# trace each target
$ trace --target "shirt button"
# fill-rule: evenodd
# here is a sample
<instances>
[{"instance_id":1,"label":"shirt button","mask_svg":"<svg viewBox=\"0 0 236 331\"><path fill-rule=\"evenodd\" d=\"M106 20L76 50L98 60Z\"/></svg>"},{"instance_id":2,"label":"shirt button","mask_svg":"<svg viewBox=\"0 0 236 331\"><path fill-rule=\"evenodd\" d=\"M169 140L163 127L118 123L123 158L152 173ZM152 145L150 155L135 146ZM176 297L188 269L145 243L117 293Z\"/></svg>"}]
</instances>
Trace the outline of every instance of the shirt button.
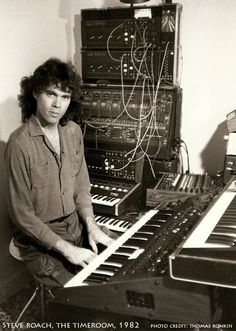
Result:
<instances>
[{"instance_id":1,"label":"shirt button","mask_svg":"<svg viewBox=\"0 0 236 331\"><path fill-rule=\"evenodd\" d=\"M65 192L62 192L62 195L65 195Z\"/></svg>"},{"instance_id":2,"label":"shirt button","mask_svg":"<svg viewBox=\"0 0 236 331\"><path fill-rule=\"evenodd\" d=\"M68 215L68 211L65 211L64 215L67 216Z\"/></svg>"}]
</instances>

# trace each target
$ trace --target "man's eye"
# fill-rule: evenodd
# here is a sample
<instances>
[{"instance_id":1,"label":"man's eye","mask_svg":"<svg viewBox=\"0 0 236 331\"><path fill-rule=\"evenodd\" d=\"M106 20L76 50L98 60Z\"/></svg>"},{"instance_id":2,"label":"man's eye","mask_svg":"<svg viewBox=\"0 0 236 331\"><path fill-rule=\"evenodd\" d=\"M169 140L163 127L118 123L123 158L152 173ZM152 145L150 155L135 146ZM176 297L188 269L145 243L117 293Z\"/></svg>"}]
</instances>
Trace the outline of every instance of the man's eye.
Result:
<instances>
[{"instance_id":1,"label":"man's eye","mask_svg":"<svg viewBox=\"0 0 236 331\"><path fill-rule=\"evenodd\" d=\"M50 92L47 92L47 95L50 96L54 96L54 93Z\"/></svg>"},{"instance_id":2,"label":"man's eye","mask_svg":"<svg viewBox=\"0 0 236 331\"><path fill-rule=\"evenodd\" d=\"M71 97L72 96L63 96L64 99L69 100Z\"/></svg>"}]
</instances>

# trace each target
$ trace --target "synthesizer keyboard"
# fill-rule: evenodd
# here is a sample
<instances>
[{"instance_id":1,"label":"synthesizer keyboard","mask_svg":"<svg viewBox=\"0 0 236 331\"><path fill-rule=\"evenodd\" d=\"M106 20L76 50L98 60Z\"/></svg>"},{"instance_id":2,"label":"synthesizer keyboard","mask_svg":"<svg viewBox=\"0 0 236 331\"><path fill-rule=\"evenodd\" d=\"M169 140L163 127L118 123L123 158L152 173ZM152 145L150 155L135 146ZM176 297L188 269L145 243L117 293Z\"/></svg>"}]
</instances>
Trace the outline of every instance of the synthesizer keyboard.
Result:
<instances>
[{"instance_id":1,"label":"synthesizer keyboard","mask_svg":"<svg viewBox=\"0 0 236 331\"><path fill-rule=\"evenodd\" d=\"M138 230L152 217L159 211L153 209L147 212L146 214L121 236L116 240L100 254L86 267L78 274L69 281L65 286L66 287L80 286L84 285L88 285L91 278L92 282L96 282L96 276L94 273L96 273L99 282L102 279L98 275L104 275L104 279L114 275L117 268L122 267L123 263L128 259L136 258L140 254L143 252L142 241L147 241L146 235L151 235L150 229L142 231L141 234ZM133 237L132 235L136 234L133 239L139 241L139 245L135 244L127 245L127 244L123 246L128 239ZM111 261L112 254L117 255ZM106 270L110 265L111 271ZM125 248L122 251L118 248Z\"/></svg>"},{"instance_id":2,"label":"synthesizer keyboard","mask_svg":"<svg viewBox=\"0 0 236 331\"><path fill-rule=\"evenodd\" d=\"M53 302L63 306L63 311L77 308L94 309L102 311L108 311L123 314L161 320L169 320L194 322L198 321L210 322L212 315L208 287L196 284L190 284L173 280L169 277L168 262L168 257L178 246L182 239L196 222L203 207L195 209L191 199L187 199L185 203L166 204L165 206L147 211L140 217L115 241L101 252L96 258L69 281L64 287Z\"/></svg>"},{"instance_id":3,"label":"synthesizer keyboard","mask_svg":"<svg viewBox=\"0 0 236 331\"><path fill-rule=\"evenodd\" d=\"M119 180L119 181L104 179L90 178L91 182L91 194L93 206L95 212L118 216L129 209L129 207L141 197L142 191L141 187L141 183L132 183Z\"/></svg>"},{"instance_id":4,"label":"synthesizer keyboard","mask_svg":"<svg viewBox=\"0 0 236 331\"><path fill-rule=\"evenodd\" d=\"M201 194L206 194L210 192L215 184L207 174L201 174L179 173L159 173L157 177L156 182L151 185L146 191L146 206L153 207L159 203L164 200L180 199L184 199L189 196Z\"/></svg>"},{"instance_id":5,"label":"synthesizer keyboard","mask_svg":"<svg viewBox=\"0 0 236 331\"><path fill-rule=\"evenodd\" d=\"M225 287L236 288L236 260L235 255L236 233L236 182L234 177L222 191L218 197L210 204L206 212L202 216L194 229L175 252L171 254L169 259L170 267L170 274L172 278L185 281L201 283Z\"/></svg>"},{"instance_id":6,"label":"synthesizer keyboard","mask_svg":"<svg viewBox=\"0 0 236 331\"><path fill-rule=\"evenodd\" d=\"M101 226L105 226L110 230L122 233L123 232L124 232L128 229L133 225L133 222L130 221L125 218L127 217L115 217L107 215L100 214L96 214L95 216L95 220L98 225Z\"/></svg>"}]
</instances>

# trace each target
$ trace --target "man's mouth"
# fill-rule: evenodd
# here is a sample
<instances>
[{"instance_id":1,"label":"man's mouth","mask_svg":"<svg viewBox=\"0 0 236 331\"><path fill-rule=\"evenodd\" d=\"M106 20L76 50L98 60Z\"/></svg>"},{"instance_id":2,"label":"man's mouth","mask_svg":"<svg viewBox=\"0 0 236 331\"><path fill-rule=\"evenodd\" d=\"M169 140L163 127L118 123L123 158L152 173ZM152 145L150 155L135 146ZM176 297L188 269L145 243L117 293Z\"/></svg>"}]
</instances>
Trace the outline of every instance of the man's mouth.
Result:
<instances>
[{"instance_id":1,"label":"man's mouth","mask_svg":"<svg viewBox=\"0 0 236 331\"><path fill-rule=\"evenodd\" d=\"M51 112L49 113L53 116L58 116L59 114L60 113Z\"/></svg>"}]
</instances>

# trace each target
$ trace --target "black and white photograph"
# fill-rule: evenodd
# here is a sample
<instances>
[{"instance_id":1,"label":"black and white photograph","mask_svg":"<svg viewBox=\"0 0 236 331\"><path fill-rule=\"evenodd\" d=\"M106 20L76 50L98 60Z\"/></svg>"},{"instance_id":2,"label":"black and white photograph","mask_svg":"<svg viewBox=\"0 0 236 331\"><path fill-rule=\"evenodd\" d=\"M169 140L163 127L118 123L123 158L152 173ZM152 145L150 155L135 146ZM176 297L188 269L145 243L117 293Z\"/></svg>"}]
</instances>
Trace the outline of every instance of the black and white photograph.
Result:
<instances>
[{"instance_id":1,"label":"black and white photograph","mask_svg":"<svg viewBox=\"0 0 236 331\"><path fill-rule=\"evenodd\" d=\"M0 0L0 220L0 331L72 331L127 331L171 330L204 331L236 331L236 64L236 4L234 0Z\"/></svg>"}]
</instances>

